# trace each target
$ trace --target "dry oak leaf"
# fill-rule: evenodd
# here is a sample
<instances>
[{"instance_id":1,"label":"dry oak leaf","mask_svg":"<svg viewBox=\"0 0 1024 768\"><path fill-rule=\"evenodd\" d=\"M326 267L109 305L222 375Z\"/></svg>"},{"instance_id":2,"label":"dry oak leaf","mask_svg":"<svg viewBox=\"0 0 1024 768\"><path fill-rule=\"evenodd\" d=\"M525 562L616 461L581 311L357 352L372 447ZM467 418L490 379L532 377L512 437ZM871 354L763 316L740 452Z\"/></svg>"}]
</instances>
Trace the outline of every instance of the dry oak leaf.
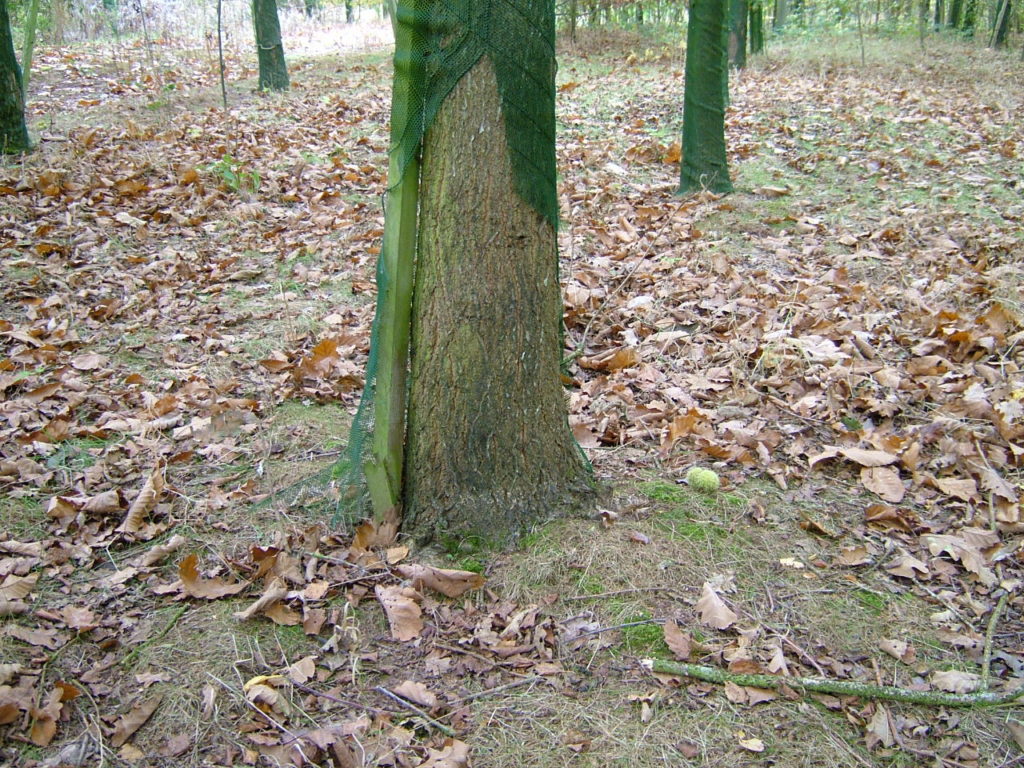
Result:
<instances>
[{"instance_id":1,"label":"dry oak leaf","mask_svg":"<svg viewBox=\"0 0 1024 768\"><path fill-rule=\"evenodd\" d=\"M37 582L39 577L38 572L27 576L17 576L13 575L9 576L0 583L0 605L8 601L19 600L29 595Z\"/></svg>"},{"instance_id":2,"label":"dry oak leaf","mask_svg":"<svg viewBox=\"0 0 1024 768\"><path fill-rule=\"evenodd\" d=\"M955 670L935 671L931 677L932 684L944 691L960 694L971 693L979 689L981 682L981 675Z\"/></svg>"},{"instance_id":3,"label":"dry oak leaf","mask_svg":"<svg viewBox=\"0 0 1024 768\"><path fill-rule=\"evenodd\" d=\"M906 664L912 664L916 658L916 651L912 645L906 641L888 638L884 638L879 641L879 649Z\"/></svg>"},{"instance_id":4,"label":"dry oak leaf","mask_svg":"<svg viewBox=\"0 0 1024 768\"><path fill-rule=\"evenodd\" d=\"M419 764L418 768L468 768L470 755L469 745L456 739L449 738L444 741L444 746L441 750L427 749L428 756L426 760Z\"/></svg>"},{"instance_id":5,"label":"dry oak leaf","mask_svg":"<svg viewBox=\"0 0 1024 768\"><path fill-rule=\"evenodd\" d=\"M276 577L270 583L265 590L263 594L244 610L233 613L234 618L241 621L250 619L258 613L281 601L288 594L288 587L282 578Z\"/></svg>"},{"instance_id":6,"label":"dry oak leaf","mask_svg":"<svg viewBox=\"0 0 1024 768\"><path fill-rule=\"evenodd\" d=\"M888 711L884 705L876 703L876 710L866 727L866 742L868 749L872 749L879 744L887 748L892 746L895 742L893 730Z\"/></svg>"},{"instance_id":7,"label":"dry oak leaf","mask_svg":"<svg viewBox=\"0 0 1024 768\"><path fill-rule=\"evenodd\" d=\"M414 703L422 706L431 709L438 704L438 697L432 692L422 683L410 680L406 680L392 689L394 693Z\"/></svg>"},{"instance_id":8,"label":"dry oak leaf","mask_svg":"<svg viewBox=\"0 0 1024 768\"><path fill-rule=\"evenodd\" d=\"M936 486L944 493L967 502L978 499L978 491L976 481L972 478L959 478L947 477L945 478L940 478L935 481Z\"/></svg>"},{"instance_id":9,"label":"dry oak leaf","mask_svg":"<svg viewBox=\"0 0 1024 768\"><path fill-rule=\"evenodd\" d=\"M724 602L707 581L702 586L702 596L697 602L695 607L700 612L701 622L717 629L724 630L736 622L738 617Z\"/></svg>"},{"instance_id":10,"label":"dry oak leaf","mask_svg":"<svg viewBox=\"0 0 1024 768\"><path fill-rule=\"evenodd\" d=\"M418 601L421 597L416 590L406 587L376 585L375 593L387 617L391 631L392 638L401 642L412 640L418 637L423 629L424 625Z\"/></svg>"},{"instance_id":11,"label":"dry oak leaf","mask_svg":"<svg viewBox=\"0 0 1024 768\"><path fill-rule=\"evenodd\" d=\"M997 579L993 571L987 567L985 557L978 547L963 537L945 534L929 534L921 537L921 541L926 545L933 556L937 556L943 553L960 562L963 567L978 577L984 585L990 587L996 584Z\"/></svg>"},{"instance_id":12,"label":"dry oak leaf","mask_svg":"<svg viewBox=\"0 0 1024 768\"><path fill-rule=\"evenodd\" d=\"M140 530L146 517L156 506L163 492L165 484L164 473L164 462L159 460L138 495L133 502L125 518L117 530L120 532L135 533Z\"/></svg>"},{"instance_id":13,"label":"dry oak leaf","mask_svg":"<svg viewBox=\"0 0 1024 768\"><path fill-rule=\"evenodd\" d=\"M861 482L867 489L875 493L884 500L893 504L901 502L906 491L898 471L889 467L863 467L860 473Z\"/></svg>"},{"instance_id":14,"label":"dry oak leaf","mask_svg":"<svg viewBox=\"0 0 1024 768\"><path fill-rule=\"evenodd\" d=\"M228 583L218 578L203 579L200 575L197 568L198 557L196 554L191 554L179 563L179 574L184 592L193 597L211 600L230 595L238 594L248 586L249 582Z\"/></svg>"},{"instance_id":15,"label":"dry oak leaf","mask_svg":"<svg viewBox=\"0 0 1024 768\"><path fill-rule=\"evenodd\" d=\"M182 547L188 541L183 535L175 534L171 539L164 543L153 547L134 561L139 567L151 567L156 565L168 555L173 553Z\"/></svg>"},{"instance_id":16,"label":"dry oak leaf","mask_svg":"<svg viewBox=\"0 0 1024 768\"><path fill-rule=\"evenodd\" d=\"M693 648L689 634L682 631L674 620L668 619L664 626L664 639L666 644L678 660L687 661Z\"/></svg>"},{"instance_id":17,"label":"dry oak leaf","mask_svg":"<svg viewBox=\"0 0 1024 768\"><path fill-rule=\"evenodd\" d=\"M157 695L148 699L119 718L114 725L114 731L111 737L111 744L115 747L120 747L151 717L162 700L162 696Z\"/></svg>"},{"instance_id":18,"label":"dry oak leaf","mask_svg":"<svg viewBox=\"0 0 1024 768\"><path fill-rule=\"evenodd\" d=\"M468 571L442 569L431 566L418 564L397 565L396 571L404 578L410 580L416 589L425 586L452 598L458 597L468 591L482 587L486 580L481 574Z\"/></svg>"}]
</instances>

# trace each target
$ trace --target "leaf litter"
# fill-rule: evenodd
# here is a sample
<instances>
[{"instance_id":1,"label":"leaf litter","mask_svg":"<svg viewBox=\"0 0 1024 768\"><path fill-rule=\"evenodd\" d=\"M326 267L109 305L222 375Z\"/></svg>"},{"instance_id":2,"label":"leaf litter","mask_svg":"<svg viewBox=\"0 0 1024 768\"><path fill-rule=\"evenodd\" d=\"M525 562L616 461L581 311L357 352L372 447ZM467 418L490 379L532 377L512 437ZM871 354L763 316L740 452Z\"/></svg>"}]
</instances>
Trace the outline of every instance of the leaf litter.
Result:
<instances>
[{"instance_id":1,"label":"leaf litter","mask_svg":"<svg viewBox=\"0 0 1024 768\"><path fill-rule=\"evenodd\" d=\"M406 561L409 552L365 524L351 541L289 512L261 535L251 504L273 490L264 471L284 461L295 471L296 435L269 429L288 403L357 405L368 347L386 161L387 67L357 57L335 72L301 63L294 92L277 102L251 96L229 112L193 110L186 122L135 110L161 86L140 60L120 80L105 78L102 52L40 52L42 86L28 108L34 116L89 109L89 116L2 173L4 252L0 329L0 468L6 530L0 543L0 615L8 616L0 646L17 661L0 666L0 733L39 746L106 743L129 763L157 755L223 764L330 760L339 765L467 765L470 745L499 752L473 701L527 692L542 713L574 699L600 706L600 687L642 689L644 723L673 705L714 707L714 686L675 680L663 689L617 653L614 637L651 625L673 654L743 672L878 677L859 659L768 625L759 606L720 572L669 588L673 599L614 627L610 604L574 614L565 594L532 594L523 602L476 572ZM800 505L836 488L847 499L829 515L813 509L798 525L817 551L775 555L791 585L836 574L869 596L915 594L933 607L931 620L945 647L978 665L988 644L991 658L982 674L920 664L908 639L887 637L877 649L908 667L901 682L956 692L1020 680L1020 470L1024 389L1019 264L1021 203L1011 193L1021 138L1010 101L954 76L958 48L904 71L769 60L738 76L728 125L737 195L674 198L682 75L668 49L627 58L580 51L570 57L560 92L563 265L570 421L603 477L681 477L694 463L714 464L728 490L767 477L782 504ZM175 694L173 655L160 655L164 636L186 645L197 621L294 630L304 652L268 651L252 636L234 664L190 684L206 719L230 708L231 728L145 735ZM908 709L822 697L863 729L864 748L981 765L951 715L931 726ZM647 564L677 535L692 547L713 542L673 523L630 531L631 557ZM550 749L583 756L601 741L592 709ZM785 538L784 521L752 499L744 525L764 528L763 538ZM779 748L770 731L731 736L740 754ZM646 525L653 513L642 506L606 513L613 536L619 518ZM734 705L755 706L773 698L739 686L724 693ZM181 92L195 96L215 81L199 66ZM678 734L671 748L686 758L701 753L701 741ZM997 627L987 625L999 595L1011 593ZM789 711L793 724L821 716Z\"/></svg>"}]
</instances>

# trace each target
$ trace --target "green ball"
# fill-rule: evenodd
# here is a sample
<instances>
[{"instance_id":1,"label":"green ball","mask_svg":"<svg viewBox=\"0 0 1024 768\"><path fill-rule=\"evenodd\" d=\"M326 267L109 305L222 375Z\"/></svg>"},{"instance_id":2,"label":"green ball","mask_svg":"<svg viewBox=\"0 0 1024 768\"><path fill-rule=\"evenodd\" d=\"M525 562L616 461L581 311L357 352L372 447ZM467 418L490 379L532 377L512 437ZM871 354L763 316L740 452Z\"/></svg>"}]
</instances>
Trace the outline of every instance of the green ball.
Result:
<instances>
[{"instance_id":1,"label":"green ball","mask_svg":"<svg viewBox=\"0 0 1024 768\"><path fill-rule=\"evenodd\" d=\"M693 488L698 491L705 493L713 493L720 488L720 479L717 473L711 470L698 467L693 467L688 472L686 476L686 482Z\"/></svg>"}]
</instances>

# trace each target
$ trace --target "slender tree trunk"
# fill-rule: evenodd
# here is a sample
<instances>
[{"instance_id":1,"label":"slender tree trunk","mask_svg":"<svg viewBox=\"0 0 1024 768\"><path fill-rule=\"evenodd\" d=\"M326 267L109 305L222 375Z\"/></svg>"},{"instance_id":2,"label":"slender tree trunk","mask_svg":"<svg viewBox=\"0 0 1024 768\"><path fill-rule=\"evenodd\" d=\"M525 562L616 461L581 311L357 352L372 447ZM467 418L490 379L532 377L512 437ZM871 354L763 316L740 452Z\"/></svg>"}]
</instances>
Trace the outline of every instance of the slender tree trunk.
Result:
<instances>
[{"instance_id":1,"label":"slender tree trunk","mask_svg":"<svg viewBox=\"0 0 1024 768\"><path fill-rule=\"evenodd\" d=\"M949 7L949 11L946 18L945 26L949 29L955 29L959 27L962 8L963 0L951 0Z\"/></svg>"},{"instance_id":2,"label":"slender tree trunk","mask_svg":"<svg viewBox=\"0 0 1024 768\"><path fill-rule=\"evenodd\" d=\"M685 77L681 175L680 192L684 194L706 188L717 193L725 193L732 190L728 169L724 131L724 117L726 101L727 73L725 50L726 0L692 0L687 38Z\"/></svg>"},{"instance_id":3,"label":"slender tree trunk","mask_svg":"<svg viewBox=\"0 0 1024 768\"><path fill-rule=\"evenodd\" d=\"M63 45L64 41L65 13L65 0L52 0L52 26L53 44L59 46Z\"/></svg>"},{"instance_id":4,"label":"slender tree trunk","mask_svg":"<svg viewBox=\"0 0 1024 768\"><path fill-rule=\"evenodd\" d=\"M919 18L918 22L919 44L922 51L926 50L925 39L929 9L928 0L919 0Z\"/></svg>"},{"instance_id":5,"label":"slender tree trunk","mask_svg":"<svg viewBox=\"0 0 1024 768\"><path fill-rule=\"evenodd\" d=\"M933 29L938 30L942 28L944 15L944 9L943 0L935 0L933 23Z\"/></svg>"},{"instance_id":6,"label":"slender tree trunk","mask_svg":"<svg viewBox=\"0 0 1024 768\"><path fill-rule=\"evenodd\" d=\"M352 23L354 20L354 9L352 0L345 0L346 23Z\"/></svg>"},{"instance_id":7,"label":"slender tree trunk","mask_svg":"<svg viewBox=\"0 0 1024 768\"><path fill-rule=\"evenodd\" d=\"M965 37L973 38L975 29L977 10L977 0L965 0L965 4L963 10L963 15L961 20L960 29L963 33Z\"/></svg>"},{"instance_id":8,"label":"slender tree trunk","mask_svg":"<svg viewBox=\"0 0 1024 768\"><path fill-rule=\"evenodd\" d=\"M763 9L762 0L754 0L750 3L749 12L750 46L750 53L754 55L762 53L764 49L764 30Z\"/></svg>"},{"instance_id":9,"label":"slender tree trunk","mask_svg":"<svg viewBox=\"0 0 1024 768\"><path fill-rule=\"evenodd\" d=\"M442 535L501 541L553 514L590 489L589 473L567 426L559 375L561 306L554 227L517 193L506 136L506 123L492 64L485 57L462 79L442 105L426 137L422 163L420 235L413 314L412 361L405 472L404 530L421 539Z\"/></svg>"},{"instance_id":10,"label":"slender tree trunk","mask_svg":"<svg viewBox=\"0 0 1024 768\"><path fill-rule=\"evenodd\" d=\"M289 86L289 79L282 40L276 0L252 0L252 10L259 69L259 90L285 91Z\"/></svg>"},{"instance_id":11,"label":"slender tree trunk","mask_svg":"<svg viewBox=\"0 0 1024 768\"><path fill-rule=\"evenodd\" d=\"M39 0L31 0L26 18L22 59L23 88L26 101L29 86L38 20Z\"/></svg>"},{"instance_id":12,"label":"slender tree trunk","mask_svg":"<svg viewBox=\"0 0 1024 768\"><path fill-rule=\"evenodd\" d=\"M25 123L24 104L24 93L21 72L15 55L8 10L7 0L0 0L0 151L7 153L16 153L28 151L31 147Z\"/></svg>"},{"instance_id":13,"label":"slender tree trunk","mask_svg":"<svg viewBox=\"0 0 1024 768\"><path fill-rule=\"evenodd\" d=\"M577 40L577 30L579 18L579 11L578 0L569 0L568 11L568 22L569 36L571 43L575 44Z\"/></svg>"},{"instance_id":14,"label":"slender tree trunk","mask_svg":"<svg viewBox=\"0 0 1024 768\"><path fill-rule=\"evenodd\" d=\"M777 31L783 29L788 21L789 11L789 0L775 0L775 12L773 18L773 29Z\"/></svg>"},{"instance_id":15,"label":"slender tree trunk","mask_svg":"<svg viewBox=\"0 0 1024 768\"><path fill-rule=\"evenodd\" d=\"M730 0L730 23L728 45L729 63L738 68L746 67L748 11L748 0Z\"/></svg>"},{"instance_id":16,"label":"slender tree trunk","mask_svg":"<svg viewBox=\"0 0 1024 768\"><path fill-rule=\"evenodd\" d=\"M990 46L997 49L1005 47L1011 14L1011 0L1002 0L998 5L998 12L995 17L995 22L991 39Z\"/></svg>"}]
</instances>

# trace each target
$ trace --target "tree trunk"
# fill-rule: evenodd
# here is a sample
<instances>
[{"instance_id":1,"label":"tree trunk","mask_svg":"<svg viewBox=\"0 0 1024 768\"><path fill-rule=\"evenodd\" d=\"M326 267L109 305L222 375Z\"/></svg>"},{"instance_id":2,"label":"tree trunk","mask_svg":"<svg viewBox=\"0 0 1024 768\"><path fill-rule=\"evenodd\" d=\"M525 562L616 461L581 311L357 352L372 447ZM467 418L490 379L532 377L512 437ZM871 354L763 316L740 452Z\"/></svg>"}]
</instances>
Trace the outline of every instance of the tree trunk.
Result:
<instances>
[{"instance_id":1,"label":"tree trunk","mask_svg":"<svg viewBox=\"0 0 1024 768\"><path fill-rule=\"evenodd\" d=\"M498 543L513 537L531 524L553 516L591 490L589 472L567 426L564 396L559 377L561 302L554 226L517 193L506 135L506 120L492 63L485 57L460 81L442 105L425 138L422 165L420 231L413 312L410 396L405 469L403 530L422 540L437 537L470 537ZM553 90L553 61L549 81L543 84Z\"/></svg>"},{"instance_id":2,"label":"tree trunk","mask_svg":"<svg viewBox=\"0 0 1024 768\"><path fill-rule=\"evenodd\" d=\"M28 12L26 17L22 58L23 89L27 101L27 94L31 72L31 66L33 58L38 19L39 5L39 0L30 0Z\"/></svg>"},{"instance_id":3,"label":"tree trunk","mask_svg":"<svg viewBox=\"0 0 1024 768\"><path fill-rule=\"evenodd\" d=\"M970 38L974 36L977 11L977 0L965 0L962 16L959 29L963 32L964 36Z\"/></svg>"},{"instance_id":4,"label":"tree trunk","mask_svg":"<svg viewBox=\"0 0 1024 768\"><path fill-rule=\"evenodd\" d=\"M285 91L289 86L289 80L282 41L276 0L252 0L252 12L258 57L259 79L259 90Z\"/></svg>"},{"instance_id":5,"label":"tree trunk","mask_svg":"<svg viewBox=\"0 0 1024 768\"><path fill-rule=\"evenodd\" d=\"M748 18L748 0L730 0L730 17L728 51L730 64L738 68L746 67L747 30Z\"/></svg>"},{"instance_id":6,"label":"tree trunk","mask_svg":"<svg viewBox=\"0 0 1024 768\"><path fill-rule=\"evenodd\" d=\"M995 22L990 47L998 49L1005 47L1011 14L1011 0L1003 0L997 5L998 11L995 17Z\"/></svg>"},{"instance_id":7,"label":"tree trunk","mask_svg":"<svg viewBox=\"0 0 1024 768\"><path fill-rule=\"evenodd\" d=\"M346 23L352 23L354 20L354 9L352 0L345 0Z\"/></svg>"},{"instance_id":8,"label":"tree trunk","mask_svg":"<svg viewBox=\"0 0 1024 768\"><path fill-rule=\"evenodd\" d=\"M727 71L724 42L725 36L726 0L692 0L687 38L685 76L681 176L680 192L684 194L706 188L717 193L731 192L732 186L729 178L724 133L724 116L727 93Z\"/></svg>"},{"instance_id":9,"label":"tree trunk","mask_svg":"<svg viewBox=\"0 0 1024 768\"><path fill-rule=\"evenodd\" d=\"M64 45L65 9L65 4L64 0L52 0L52 28L53 44L59 46Z\"/></svg>"},{"instance_id":10,"label":"tree trunk","mask_svg":"<svg viewBox=\"0 0 1024 768\"><path fill-rule=\"evenodd\" d=\"M750 48L750 54L759 54L763 52L764 48L764 28L762 0L753 0L750 4L749 10Z\"/></svg>"},{"instance_id":11,"label":"tree trunk","mask_svg":"<svg viewBox=\"0 0 1024 768\"><path fill-rule=\"evenodd\" d=\"M775 9L773 17L773 29L777 31L783 29L788 21L789 11L789 0L775 0ZM692 8L691 13L692 16Z\"/></svg>"},{"instance_id":12,"label":"tree trunk","mask_svg":"<svg viewBox=\"0 0 1024 768\"><path fill-rule=\"evenodd\" d=\"M943 24L944 10L943 0L935 0L933 23L933 30L940 30Z\"/></svg>"},{"instance_id":13,"label":"tree trunk","mask_svg":"<svg viewBox=\"0 0 1024 768\"><path fill-rule=\"evenodd\" d=\"M16 153L28 151L31 147L25 123L24 106L24 93L21 72L15 55L7 4L7 0L0 0L0 151L7 153Z\"/></svg>"},{"instance_id":14,"label":"tree trunk","mask_svg":"<svg viewBox=\"0 0 1024 768\"><path fill-rule=\"evenodd\" d=\"M945 26L949 28L955 29L959 27L963 0L951 0Z\"/></svg>"}]
</instances>

